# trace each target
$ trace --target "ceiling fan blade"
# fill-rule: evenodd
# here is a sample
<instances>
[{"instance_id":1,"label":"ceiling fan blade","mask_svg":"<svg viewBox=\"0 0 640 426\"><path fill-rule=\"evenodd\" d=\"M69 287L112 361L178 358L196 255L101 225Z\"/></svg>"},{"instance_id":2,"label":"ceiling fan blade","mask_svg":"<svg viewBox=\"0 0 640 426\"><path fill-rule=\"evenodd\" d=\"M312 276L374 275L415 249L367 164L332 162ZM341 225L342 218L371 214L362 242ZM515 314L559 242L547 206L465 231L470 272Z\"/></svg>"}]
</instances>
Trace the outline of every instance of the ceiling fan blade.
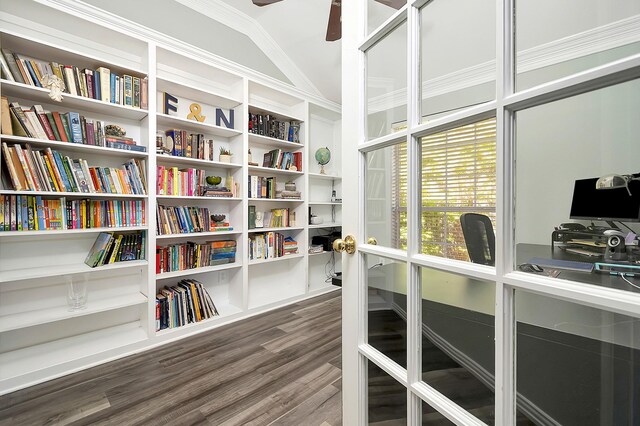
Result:
<instances>
[{"instance_id":1,"label":"ceiling fan blade","mask_svg":"<svg viewBox=\"0 0 640 426\"><path fill-rule=\"evenodd\" d=\"M406 5L406 0L375 0L380 3L398 10L401 8L405 5Z\"/></svg>"},{"instance_id":2,"label":"ceiling fan blade","mask_svg":"<svg viewBox=\"0 0 640 426\"><path fill-rule=\"evenodd\" d=\"M253 4L260 7L268 5L281 1L283 0L252 0Z\"/></svg>"},{"instance_id":3,"label":"ceiling fan blade","mask_svg":"<svg viewBox=\"0 0 640 426\"><path fill-rule=\"evenodd\" d=\"M326 41L335 41L341 39L341 0L331 0L331 4L329 16L328 21L326 37Z\"/></svg>"}]
</instances>

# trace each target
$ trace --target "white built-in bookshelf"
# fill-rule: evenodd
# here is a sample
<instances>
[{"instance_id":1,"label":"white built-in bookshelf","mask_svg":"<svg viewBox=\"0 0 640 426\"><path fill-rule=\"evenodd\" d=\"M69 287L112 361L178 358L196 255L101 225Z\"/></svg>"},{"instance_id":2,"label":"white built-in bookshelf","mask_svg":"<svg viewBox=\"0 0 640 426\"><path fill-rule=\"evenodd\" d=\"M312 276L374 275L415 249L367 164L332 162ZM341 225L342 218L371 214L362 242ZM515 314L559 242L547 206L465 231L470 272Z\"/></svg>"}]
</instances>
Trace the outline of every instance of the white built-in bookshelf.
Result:
<instances>
[{"instance_id":1,"label":"white built-in bookshelf","mask_svg":"<svg viewBox=\"0 0 640 426\"><path fill-rule=\"evenodd\" d=\"M16 191L3 180L0 197L36 195L46 199L105 201L145 201L144 224L138 226L84 229L0 231L0 394L139 351L318 294L336 289L327 278L326 270L341 271L339 258L326 251L310 255L308 249L313 237L341 231L341 204L332 200L332 190L341 198L340 112L330 103L281 84L273 88L268 79L262 82L232 71L208 57L198 57L110 28L39 5L48 20L31 25L27 16L16 20L11 13L2 14L1 47L32 58L93 69L103 66L119 73L148 79L148 109L140 109L64 93L61 104L50 99L48 90L5 79L0 80L0 94L26 108L41 104L46 111L77 112L88 118L120 126L147 152L141 152L2 134L0 142L38 150L51 149L96 166L116 168L131 158L142 163L147 194L126 194L35 191ZM181 326L159 330L156 321L156 295L165 287L171 287L185 279L196 279L210 295L220 315ZM157 194L157 167L204 170L208 176L232 177L240 191L233 197L216 197ZM156 247L232 240L236 246L235 262L157 273ZM90 268L83 262L99 232L134 232L144 232L145 251L143 259ZM233 230L156 234L156 207L193 207L224 215ZM173 156L156 152L156 135L176 128L214 140L214 160ZM163 111L163 92L169 93L183 102L206 105L234 111L234 128L208 120L200 122L186 118L186 114ZM298 252L274 258L249 260L249 240L255 235L272 232L297 240ZM283 121L299 123L299 143L249 132L248 114L265 114ZM251 176L274 177L278 187L293 181L301 199L274 199L249 197L248 180ZM249 229L249 205L260 211L287 209L296 215L293 226ZM264 154L277 149L302 155L302 170L285 170L263 167ZM86 310L68 311L66 297L69 282L86 281L89 295ZM313 157L319 147L329 147L333 156L323 175ZM229 163L218 160L220 146L234 153ZM321 224L310 225L309 212L323 219ZM248 149L258 166L249 164ZM0 151L0 164L5 161Z\"/></svg>"}]
</instances>

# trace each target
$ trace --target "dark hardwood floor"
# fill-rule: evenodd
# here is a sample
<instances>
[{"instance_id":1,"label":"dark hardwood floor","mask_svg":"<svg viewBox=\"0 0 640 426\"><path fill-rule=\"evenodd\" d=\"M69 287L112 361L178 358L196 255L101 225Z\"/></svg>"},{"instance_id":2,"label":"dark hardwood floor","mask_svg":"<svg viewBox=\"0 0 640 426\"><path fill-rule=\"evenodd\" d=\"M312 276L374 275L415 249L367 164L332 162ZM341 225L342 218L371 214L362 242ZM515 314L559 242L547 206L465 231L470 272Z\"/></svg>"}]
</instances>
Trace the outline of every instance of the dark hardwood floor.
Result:
<instances>
[{"instance_id":1,"label":"dark hardwood floor","mask_svg":"<svg viewBox=\"0 0 640 426\"><path fill-rule=\"evenodd\" d=\"M0 425L208 425L311 425L334 426L341 424L341 292L333 292L145 352L76 373L0 397Z\"/></svg>"}]
</instances>

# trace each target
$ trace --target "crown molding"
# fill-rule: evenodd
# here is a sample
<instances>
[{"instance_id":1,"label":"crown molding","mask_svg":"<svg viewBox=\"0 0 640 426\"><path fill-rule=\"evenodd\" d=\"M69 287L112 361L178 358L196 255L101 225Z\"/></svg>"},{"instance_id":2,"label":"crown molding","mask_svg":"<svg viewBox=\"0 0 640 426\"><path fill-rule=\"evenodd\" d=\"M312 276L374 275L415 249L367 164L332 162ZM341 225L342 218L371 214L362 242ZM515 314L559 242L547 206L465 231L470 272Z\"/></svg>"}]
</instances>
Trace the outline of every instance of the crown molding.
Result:
<instances>
[{"instance_id":1,"label":"crown molding","mask_svg":"<svg viewBox=\"0 0 640 426\"><path fill-rule=\"evenodd\" d=\"M78 0L33 0L37 3L63 12L132 37L136 38L148 43L154 43L158 46L186 54L202 62L212 65L225 71L243 76L261 84L305 98L311 102L331 110L341 111L340 105L321 96L317 91L309 91L282 81L192 45L109 12L98 8Z\"/></svg>"},{"instance_id":2,"label":"crown molding","mask_svg":"<svg viewBox=\"0 0 640 426\"><path fill-rule=\"evenodd\" d=\"M595 28L521 51L517 54L518 73L524 73L609 50L640 41L640 14ZM495 81L496 75L496 63L492 60L422 82L422 91L424 98L431 98L486 83ZM406 88L393 91L386 94L373 98L369 102L369 112L378 112L405 105L407 101Z\"/></svg>"}]
</instances>

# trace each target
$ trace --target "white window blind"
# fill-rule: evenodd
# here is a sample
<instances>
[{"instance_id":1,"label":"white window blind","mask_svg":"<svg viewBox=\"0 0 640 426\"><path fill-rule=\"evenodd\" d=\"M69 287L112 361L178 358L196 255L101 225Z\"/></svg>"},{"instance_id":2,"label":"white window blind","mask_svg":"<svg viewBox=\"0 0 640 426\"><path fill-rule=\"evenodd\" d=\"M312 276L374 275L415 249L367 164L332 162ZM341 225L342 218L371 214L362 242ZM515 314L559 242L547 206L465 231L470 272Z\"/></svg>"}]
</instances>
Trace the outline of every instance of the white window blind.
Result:
<instances>
[{"instance_id":1,"label":"white window blind","mask_svg":"<svg viewBox=\"0 0 640 426\"><path fill-rule=\"evenodd\" d=\"M496 177L496 124L494 118L422 138L422 186L421 190L422 206L422 253L463 260L468 258L459 220L461 213L472 212L485 214L495 221ZM407 234L406 225L407 165L406 145L395 148L395 165L393 185L394 191L394 233L398 247L406 248Z\"/></svg>"}]
</instances>

